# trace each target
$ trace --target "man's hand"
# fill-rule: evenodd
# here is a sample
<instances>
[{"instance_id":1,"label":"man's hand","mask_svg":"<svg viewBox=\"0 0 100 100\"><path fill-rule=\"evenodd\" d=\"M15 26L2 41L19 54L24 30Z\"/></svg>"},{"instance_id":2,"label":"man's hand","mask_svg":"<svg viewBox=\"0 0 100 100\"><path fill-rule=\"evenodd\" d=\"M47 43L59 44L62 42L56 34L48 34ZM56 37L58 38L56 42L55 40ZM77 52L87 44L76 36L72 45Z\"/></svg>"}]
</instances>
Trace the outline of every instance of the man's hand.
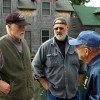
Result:
<instances>
[{"instance_id":1,"label":"man's hand","mask_svg":"<svg viewBox=\"0 0 100 100\"><path fill-rule=\"evenodd\" d=\"M48 86L45 80L46 79L40 78L39 79L39 80L43 87L47 90L48 90Z\"/></svg>"},{"instance_id":2,"label":"man's hand","mask_svg":"<svg viewBox=\"0 0 100 100\"><path fill-rule=\"evenodd\" d=\"M11 89L11 86L9 84L2 80L0 80L0 91L4 93L4 94L8 94Z\"/></svg>"}]
</instances>

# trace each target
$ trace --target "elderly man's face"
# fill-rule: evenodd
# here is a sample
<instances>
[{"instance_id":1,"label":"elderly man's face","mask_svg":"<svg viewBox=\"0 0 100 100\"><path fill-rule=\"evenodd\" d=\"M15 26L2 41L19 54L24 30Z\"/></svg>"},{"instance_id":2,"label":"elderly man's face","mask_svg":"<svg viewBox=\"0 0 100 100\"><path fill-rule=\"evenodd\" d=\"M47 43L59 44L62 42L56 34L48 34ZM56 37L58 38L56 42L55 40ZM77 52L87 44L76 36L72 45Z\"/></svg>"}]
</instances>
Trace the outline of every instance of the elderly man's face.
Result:
<instances>
[{"instance_id":1,"label":"elderly man's face","mask_svg":"<svg viewBox=\"0 0 100 100\"><path fill-rule=\"evenodd\" d=\"M54 35L57 39L61 41L65 40L68 30L68 26L64 24L59 24L55 24L53 28L54 30ZM58 22L59 23L62 21L58 20L57 19L56 23Z\"/></svg>"},{"instance_id":2,"label":"elderly man's face","mask_svg":"<svg viewBox=\"0 0 100 100\"><path fill-rule=\"evenodd\" d=\"M9 26L10 36L15 39L17 40L21 40L24 36L25 32L25 26L22 25L22 26L14 24L10 24Z\"/></svg>"},{"instance_id":3,"label":"elderly man's face","mask_svg":"<svg viewBox=\"0 0 100 100\"><path fill-rule=\"evenodd\" d=\"M79 59L85 62L86 64L87 62L87 58L89 51L90 50L86 47L81 45L76 45L78 46L74 46L76 47L76 51L78 54Z\"/></svg>"}]
</instances>

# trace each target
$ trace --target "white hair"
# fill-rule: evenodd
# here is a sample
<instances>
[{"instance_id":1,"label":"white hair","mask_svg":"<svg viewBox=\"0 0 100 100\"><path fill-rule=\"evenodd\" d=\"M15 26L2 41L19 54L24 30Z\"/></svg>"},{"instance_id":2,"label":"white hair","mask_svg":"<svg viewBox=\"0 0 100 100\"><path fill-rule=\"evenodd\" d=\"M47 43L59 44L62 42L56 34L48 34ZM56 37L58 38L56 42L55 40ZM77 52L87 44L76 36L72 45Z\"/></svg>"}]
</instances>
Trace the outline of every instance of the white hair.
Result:
<instances>
[{"instance_id":1,"label":"white hair","mask_svg":"<svg viewBox=\"0 0 100 100\"><path fill-rule=\"evenodd\" d=\"M6 26L6 28L7 34L9 32L9 28L7 24Z\"/></svg>"}]
</instances>

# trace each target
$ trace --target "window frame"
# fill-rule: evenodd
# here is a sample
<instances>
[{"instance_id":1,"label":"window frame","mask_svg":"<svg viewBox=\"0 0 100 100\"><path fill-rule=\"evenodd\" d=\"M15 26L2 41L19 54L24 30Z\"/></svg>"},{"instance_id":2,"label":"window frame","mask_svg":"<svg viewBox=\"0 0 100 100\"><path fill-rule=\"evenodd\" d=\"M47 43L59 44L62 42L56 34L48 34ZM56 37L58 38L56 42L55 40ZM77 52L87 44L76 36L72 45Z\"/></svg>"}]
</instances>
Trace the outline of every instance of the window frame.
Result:
<instances>
[{"instance_id":1,"label":"window frame","mask_svg":"<svg viewBox=\"0 0 100 100\"><path fill-rule=\"evenodd\" d=\"M4 0L2 2L2 12L3 14L7 14L12 12L12 0L8 1L10 2L10 6L4 6ZM10 12L4 12L4 8L8 8L7 9L9 8ZM5 0L5 1L6 1L7 0Z\"/></svg>"},{"instance_id":2,"label":"window frame","mask_svg":"<svg viewBox=\"0 0 100 100\"><path fill-rule=\"evenodd\" d=\"M24 37L27 42L28 45L29 46L30 51L32 50L32 38L31 38L32 37L32 32L31 31L25 31L25 34L26 36ZM27 36L26 34L28 34ZM28 36L28 37L27 37ZM28 41L27 40L28 40Z\"/></svg>"},{"instance_id":3,"label":"window frame","mask_svg":"<svg viewBox=\"0 0 100 100\"><path fill-rule=\"evenodd\" d=\"M50 29L41 29L41 44L44 43L46 41L43 42L43 37L48 37L49 40L50 38ZM48 33L49 31L48 36L43 36L43 31L48 31Z\"/></svg>"},{"instance_id":4,"label":"window frame","mask_svg":"<svg viewBox=\"0 0 100 100\"><path fill-rule=\"evenodd\" d=\"M41 11L41 15L43 16L50 16L51 14L51 3L49 2L45 2L47 1L43 2L42 1L41 8L42 8ZM43 8L43 3L49 3L50 4L50 8ZM49 12L50 14L44 14L46 15L43 14L43 10L49 10Z\"/></svg>"}]
</instances>

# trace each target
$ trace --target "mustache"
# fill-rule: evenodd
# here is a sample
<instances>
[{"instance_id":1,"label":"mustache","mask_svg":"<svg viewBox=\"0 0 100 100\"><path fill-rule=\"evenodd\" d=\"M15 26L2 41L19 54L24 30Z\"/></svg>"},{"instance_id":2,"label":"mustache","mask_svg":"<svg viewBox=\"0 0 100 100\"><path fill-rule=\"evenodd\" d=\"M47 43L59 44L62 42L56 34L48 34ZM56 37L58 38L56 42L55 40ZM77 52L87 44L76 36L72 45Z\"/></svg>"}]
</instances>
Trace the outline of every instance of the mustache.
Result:
<instances>
[{"instance_id":1,"label":"mustache","mask_svg":"<svg viewBox=\"0 0 100 100\"><path fill-rule=\"evenodd\" d=\"M25 34L25 32L21 32L20 34Z\"/></svg>"},{"instance_id":2,"label":"mustache","mask_svg":"<svg viewBox=\"0 0 100 100\"><path fill-rule=\"evenodd\" d=\"M62 33L55 33L58 35L62 35Z\"/></svg>"}]
</instances>

